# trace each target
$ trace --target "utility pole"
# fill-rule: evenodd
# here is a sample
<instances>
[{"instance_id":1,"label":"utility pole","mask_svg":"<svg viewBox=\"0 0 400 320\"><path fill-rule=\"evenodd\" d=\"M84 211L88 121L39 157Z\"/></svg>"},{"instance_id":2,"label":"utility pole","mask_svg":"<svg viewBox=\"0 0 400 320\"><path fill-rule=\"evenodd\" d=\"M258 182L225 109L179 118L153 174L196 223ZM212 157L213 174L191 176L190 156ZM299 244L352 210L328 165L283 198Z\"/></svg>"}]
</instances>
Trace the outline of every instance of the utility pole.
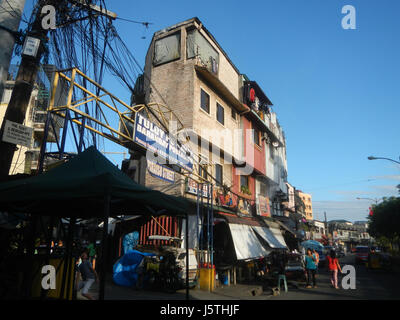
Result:
<instances>
[{"instance_id":1,"label":"utility pole","mask_svg":"<svg viewBox=\"0 0 400 320\"><path fill-rule=\"evenodd\" d=\"M25 4L25 0L1 0L0 3L0 72L0 99L2 99L3 94L10 64L15 43L18 36L18 31L23 11Z\"/></svg>"},{"instance_id":2,"label":"utility pole","mask_svg":"<svg viewBox=\"0 0 400 320\"><path fill-rule=\"evenodd\" d=\"M6 119L19 124L23 124L27 108L29 103L39 67L41 58L45 50L44 44L47 40L48 29L42 28L42 19L47 13L41 14L43 6L50 5L57 8L60 0L38 0L36 7L36 15L34 21L30 27L25 40L25 45L28 40L37 45L34 49L32 54L22 52L22 58L18 73L10 101L8 105L0 131L0 178L8 175L10 169L13 156L17 145L2 141ZM116 14L94 5L88 4L81 0L76 0L72 2L78 3L84 10L91 10L98 14L107 16L112 19L116 19Z\"/></svg>"},{"instance_id":3,"label":"utility pole","mask_svg":"<svg viewBox=\"0 0 400 320\"><path fill-rule=\"evenodd\" d=\"M31 95L35 82L41 58L45 49L44 46L44 42L47 41L47 36L48 30L42 28L41 9L43 5L48 5L56 4L56 0L39 0L38 3L36 15L33 23L30 28L30 31L27 33L25 41L30 37L39 41L36 54L34 55L28 55L23 52L21 62L10 101L8 105L0 131L0 176L7 176L9 172L13 156L16 149L16 145L3 141L3 134L6 121L7 120L21 124L24 122L26 111L30 101Z\"/></svg>"}]
</instances>

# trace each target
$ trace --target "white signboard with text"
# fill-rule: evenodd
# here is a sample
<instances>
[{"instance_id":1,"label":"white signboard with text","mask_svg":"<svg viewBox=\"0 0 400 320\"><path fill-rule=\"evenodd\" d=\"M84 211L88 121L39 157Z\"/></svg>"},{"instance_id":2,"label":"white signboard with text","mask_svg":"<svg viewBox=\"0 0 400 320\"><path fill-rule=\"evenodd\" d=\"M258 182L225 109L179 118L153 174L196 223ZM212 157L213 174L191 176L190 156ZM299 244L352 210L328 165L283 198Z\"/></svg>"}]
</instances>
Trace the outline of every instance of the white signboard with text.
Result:
<instances>
[{"instance_id":1,"label":"white signboard with text","mask_svg":"<svg viewBox=\"0 0 400 320\"><path fill-rule=\"evenodd\" d=\"M25 41L22 51L22 55L26 55L34 57L36 57L39 48L40 42L40 40L36 38L30 37L28 36Z\"/></svg>"},{"instance_id":2,"label":"white signboard with text","mask_svg":"<svg viewBox=\"0 0 400 320\"><path fill-rule=\"evenodd\" d=\"M33 128L28 127L18 123L7 120L5 120L6 122L4 127L4 131L2 139L5 143L6 142L18 145L22 145L30 148L31 144Z\"/></svg>"}]
</instances>

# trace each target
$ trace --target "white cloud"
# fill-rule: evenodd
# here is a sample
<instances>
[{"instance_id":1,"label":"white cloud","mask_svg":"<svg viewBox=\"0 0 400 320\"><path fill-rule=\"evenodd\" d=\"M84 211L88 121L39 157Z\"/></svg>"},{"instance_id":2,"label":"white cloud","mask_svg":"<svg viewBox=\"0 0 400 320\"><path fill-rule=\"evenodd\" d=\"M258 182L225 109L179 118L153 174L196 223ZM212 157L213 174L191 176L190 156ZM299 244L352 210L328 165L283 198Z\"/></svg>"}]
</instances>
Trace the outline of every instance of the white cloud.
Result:
<instances>
[{"instance_id":1,"label":"white cloud","mask_svg":"<svg viewBox=\"0 0 400 320\"><path fill-rule=\"evenodd\" d=\"M371 206L371 201L367 200L356 200L352 201L313 201L313 209L314 219L324 220L324 212L326 212L328 222L330 220L344 219L352 222L357 221L366 220L368 213L370 204Z\"/></svg>"},{"instance_id":2,"label":"white cloud","mask_svg":"<svg viewBox=\"0 0 400 320\"><path fill-rule=\"evenodd\" d=\"M397 188L395 185L382 185L380 186L375 186L372 188L386 192L391 192L396 193L398 189Z\"/></svg>"},{"instance_id":3,"label":"white cloud","mask_svg":"<svg viewBox=\"0 0 400 320\"><path fill-rule=\"evenodd\" d=\"M372 179L387 180L393 180L400 181L400 175L385 175L381 176L377 176L371 177Z\"/></svg>"},{"instance_id":4,"label":"white cloud","mask_svg":"<svg viewBox=\"0 0 400 320\"><path fill-rule=\"evenodd\" d=\"M376 193L377 192L370 191L352 190L334 190L329 192L336 194L347 196L352 196L357 197L357 196L370 194L371 195Z\"/></svg>"}]
</instances>

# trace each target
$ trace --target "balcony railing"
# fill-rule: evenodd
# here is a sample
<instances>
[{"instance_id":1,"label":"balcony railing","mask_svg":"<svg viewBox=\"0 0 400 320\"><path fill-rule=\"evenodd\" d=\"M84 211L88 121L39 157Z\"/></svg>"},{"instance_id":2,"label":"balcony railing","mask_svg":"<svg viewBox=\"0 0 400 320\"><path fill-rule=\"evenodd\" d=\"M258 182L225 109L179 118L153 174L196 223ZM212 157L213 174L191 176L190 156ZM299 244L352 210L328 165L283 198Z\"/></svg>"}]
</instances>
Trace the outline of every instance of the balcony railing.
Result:
<instances>
[{"instance_id":1,"label":"balcony railing","mask_svg":"<svg viewBox=\"0 0 400 320\"><path fill-rule=\"evenodd\" d=\"M47 116L47 111L44 111L39 109L35 109L33 112L32 118L35 128L42 129L43 129L46 122ZM58 132L63 125L64 125L64 121L61 117L54 115L52 115L53 123Z\"/></svg>"},{"instance_id":2,"label":"balcony railing","mask_svg":"<svg viewBox=\"0 0 400 320\"><path fill-rule=\"evenodd\" d=\"M45 111L36 110L33 115L33 120L34 124L42 124L44 125L46 121L47 116L47 112Z\"/></svg>"}]
</instances>

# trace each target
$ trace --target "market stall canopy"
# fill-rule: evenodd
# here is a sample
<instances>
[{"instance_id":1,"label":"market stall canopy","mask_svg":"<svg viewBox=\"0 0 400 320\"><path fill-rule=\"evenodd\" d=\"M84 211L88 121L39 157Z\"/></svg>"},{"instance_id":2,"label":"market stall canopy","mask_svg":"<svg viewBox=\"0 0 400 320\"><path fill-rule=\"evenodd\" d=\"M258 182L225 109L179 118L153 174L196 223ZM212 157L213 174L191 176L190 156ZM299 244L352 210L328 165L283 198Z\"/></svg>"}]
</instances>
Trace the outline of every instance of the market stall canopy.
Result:
<instances>
[{"instance_id":1,"label":"market stall canopy","mask_svg":"<svg viewBox=\"0 0 400 320\"><path fill-rule=\"evenodd\" d=\"M150 189L136 183L114 165L94 147L89 147L88 149L62 165L40 175L28 178L6 182L0 184L0 212L19 212L52 216L77 217L104 217L105 196L110 195L110 215L145 214L160 215L158 214L179 215L185 216L189 203L183 198L170 196L158 191Z\"/></svg>"},{"instance_id":2,"label":"market stall canopy","mask_svg":"<svg viewBox=\"0 0 400 320\"><path fill-rule=\"evenodd\" d=\"M274 249L288 249L280 230L276 228L262 227L252 226L253 230L263 239L267 242L270 247Z\"/></svg>"},{"instance_id":3,"label":"market stall canopy","mask_svg":"<svg viewBox=\"0 0 400 320\"><path fill-rule=\"evenodd\" d=\"M258 258L266 256L271 252L267 251L257 238L257 236L251 226L242 224L235 224L229 223L231 233L235 249L236 255L237 260L242 260Z\"/></svg>"}]
</instances>

